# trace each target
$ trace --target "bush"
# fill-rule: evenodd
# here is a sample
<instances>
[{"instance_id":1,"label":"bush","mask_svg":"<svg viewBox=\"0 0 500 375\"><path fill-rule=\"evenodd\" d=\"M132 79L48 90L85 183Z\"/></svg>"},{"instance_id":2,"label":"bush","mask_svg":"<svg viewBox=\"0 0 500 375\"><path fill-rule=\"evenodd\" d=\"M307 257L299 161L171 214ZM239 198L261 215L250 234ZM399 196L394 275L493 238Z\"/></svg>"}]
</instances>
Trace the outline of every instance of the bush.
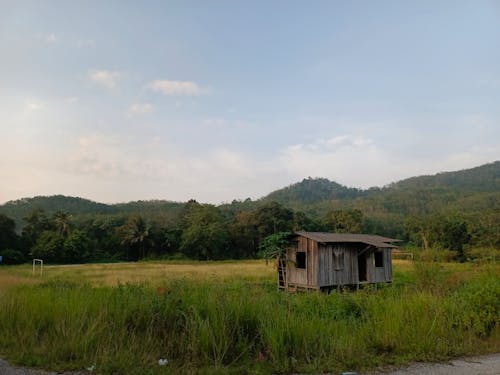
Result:
<instances>
[{"instance_id":1,"label":"bush","mask_svg":"<svg viewBox=\"0 0 500 375\"><path fill-rule=\"evenodd\" d=\"M424 261L437 262L449 262L453 261L457 259L458 253L455 251L450 250L438 247L432 247L426 252L423 251L418 253L418 258Z\"/></svg>"},{"instance_id":2,"label":"bush","mask_svg":"<svg viewBox=\"0 0 500 375\"><path fill-rule=\"evenodd\" d=\"M468 260L481 263L493 262L500 261L500 249L492 247L479 247L475 248L470 248L465 251L465 255Z\"/></svg>"},{"instance_id":3,"label":"bush","mask_svg":"<svg viewBox=\"0 0 500 375\"><path fill-rule=\"evenodd\" d=\"M23 254L19 251L14 250L10 249L5 249L0 252L0 253L3 257L3 263L12 265L13 264L20 264L24 262L26 260Z\"/></svg>"}]
</instances>

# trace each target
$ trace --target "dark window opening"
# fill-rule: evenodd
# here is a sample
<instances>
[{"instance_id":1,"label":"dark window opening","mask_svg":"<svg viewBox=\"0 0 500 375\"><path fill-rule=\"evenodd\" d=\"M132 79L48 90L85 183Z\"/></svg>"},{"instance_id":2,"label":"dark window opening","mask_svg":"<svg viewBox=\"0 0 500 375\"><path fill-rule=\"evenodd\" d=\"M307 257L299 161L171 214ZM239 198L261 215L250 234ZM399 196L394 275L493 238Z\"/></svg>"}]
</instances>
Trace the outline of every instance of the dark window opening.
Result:
<instances>
[{"instance_id":1,"label":"dark window opening","mask_svg":"<svg viewBox=\"0 0 500 375\"><path fill-rule=\"evenodd\" d=\"M306 267L306 253L304 252L297 252L296 255L296 268L305 269Z\"/></svg>"},{"instance_id":2,"label":"dark window opening","mask_svg":"<svg viewBox=\"0 0 500 375\"><path fill-rule=\"evenodd\" d=\"M383 255L384 255L383 251L378 251L374 253L375 257L375 267L384 267L384 259Z\"/></svg>"},{"instance_id":3,"label":"dark window opening","mask_svg":"<svg viewBox=\"0 0 500 375\"><path fill-rule=\"evenodd\" d=\"M358 273L359 281L362 282L367 281L367 260L365 254L363 254L358 256Z\"/></svg>"}]
</instances>

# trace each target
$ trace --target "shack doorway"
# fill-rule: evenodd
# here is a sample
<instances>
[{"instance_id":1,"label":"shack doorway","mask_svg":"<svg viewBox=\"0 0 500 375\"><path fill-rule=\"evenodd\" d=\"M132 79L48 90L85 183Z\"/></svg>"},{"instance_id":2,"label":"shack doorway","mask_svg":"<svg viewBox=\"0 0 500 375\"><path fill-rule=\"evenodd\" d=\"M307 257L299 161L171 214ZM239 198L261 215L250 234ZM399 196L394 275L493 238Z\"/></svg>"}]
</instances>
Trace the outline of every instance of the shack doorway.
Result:
<instances>
[{"instance_id":1,"label":"shack doorway","mask_svg":"<svg viewBox=\"0 0 500 375\"><path fill-rule=\"evenodd\" d=\"M367 281L367 262L366 255L364 254L358 256L358 272L359 282L363 282Z\"/></svg>"}]
</instances>

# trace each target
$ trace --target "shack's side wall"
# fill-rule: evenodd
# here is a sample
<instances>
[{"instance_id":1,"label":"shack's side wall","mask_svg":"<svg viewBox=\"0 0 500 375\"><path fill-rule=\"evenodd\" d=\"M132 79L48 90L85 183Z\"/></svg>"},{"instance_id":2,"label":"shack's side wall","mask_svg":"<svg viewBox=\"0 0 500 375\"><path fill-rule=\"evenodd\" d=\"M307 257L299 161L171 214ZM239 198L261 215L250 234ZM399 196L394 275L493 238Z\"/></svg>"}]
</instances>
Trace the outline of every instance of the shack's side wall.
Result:
<instances>
[{"instance_id":1,"label":"shack's side wall","mask_svg":"<svg viewBox=\"0 0 500 375\"><path fill-rule=\"evenodd\" d=\"M320 287L350 285L359 284L358 255L360 251L366 248L366 245L352 244L320 244L318 250L318 281ZM373 248L363 253L360 257L366 257L366 281L361 281L370 283L383 282L388 282L392 281L392 254L391 249L381 249L383 252L383 267L375 267L375 256L373 252L377 250ZM343 253L343 264L341 269L338 268L335 261L335 252Z\"/></svg>"},{"instance_id":2,"label":"shack's side wall","mask_svg":"<svg viewBox=\"0 0 500 375\"><path fill-rule=\"evenodd\" d=\"M384 249L384 281L387 282L391 282L392 280L392 250L391 248L388 248Z\"/></svg>"},{"instance_id":3,"label":"shack's side wall","mask_svg":"<svg viewBox=\"0 0 500 375\"><path fill-rule=\"evenodd\" d=\"M383 267L375 267L374 253L370 253L370 258L367 258L367 266L368 282L388 282L392 281L392 252L390 248L385 248L383 249L379 249L379 251L383 251Z\"/></svg>"},{"instance_id":4,"label":"shack's side wall","mask_svg":"<svg viewBox=\"0 0 500 375\"><path fill-rule=\"evenodd\" d=\"M287 262L287 283L300 286L317 287L318 285L318 244L317 242L307 238L300 236L298 238L297 246L287 250L287 258L290 262ZM296 268L296 251L304 251L306 254L306 268L302 269Z\"/></svg>"},{"instance_id":5,"label":"shack's side wall","mask_svg":"<svg viewBox=\"0 0 500 375\"><path fill-rule=\"evenodd\" d=\"M318 259L319 263L318 270L318 281L320 287L353 284L358 284L358 271L357 256L358 250L355 246L347 244L327 244L325 245L320 245L318 251ZM335 259L335 252L342 254L343 261L341 267L337 267Z\"/></svg>"}]
</instances>

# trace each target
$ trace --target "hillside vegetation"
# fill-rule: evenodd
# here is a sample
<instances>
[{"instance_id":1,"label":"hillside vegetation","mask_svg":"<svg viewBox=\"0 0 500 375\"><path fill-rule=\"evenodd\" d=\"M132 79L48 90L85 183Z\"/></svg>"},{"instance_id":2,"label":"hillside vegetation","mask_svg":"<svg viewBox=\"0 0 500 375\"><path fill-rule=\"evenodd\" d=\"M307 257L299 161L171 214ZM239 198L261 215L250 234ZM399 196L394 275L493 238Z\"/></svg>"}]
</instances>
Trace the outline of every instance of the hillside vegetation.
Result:
<instances>
[{"instance_id":1,"label":"hillside vegetation","mask_svg":"<svg viewBox=\"0 0 500 375\"><path fill-rule=\"evenodd\" d=\"M276 191L256 201L250 199L219 205L202 204L193 200L184 203L158 200L111 204L98 203L82 198L58 195L46 197L23 198L0 206L0 255L4 255L7 262L17 262L35 256L54 262L64 263L106 260L135 260L147 257L186 257L198 259L252 258L258 256L262 240L272 234L297 230L371 233L402 239L404 244L424 249L426 253L438 255L442 258L459 260L474 259L481 255L491 259L497 258L500 247L500 161L475 168L426 176L414 177L379 188L364 190L344 186L323 178L310 178Z\"/></svg>"}]
</instances>

